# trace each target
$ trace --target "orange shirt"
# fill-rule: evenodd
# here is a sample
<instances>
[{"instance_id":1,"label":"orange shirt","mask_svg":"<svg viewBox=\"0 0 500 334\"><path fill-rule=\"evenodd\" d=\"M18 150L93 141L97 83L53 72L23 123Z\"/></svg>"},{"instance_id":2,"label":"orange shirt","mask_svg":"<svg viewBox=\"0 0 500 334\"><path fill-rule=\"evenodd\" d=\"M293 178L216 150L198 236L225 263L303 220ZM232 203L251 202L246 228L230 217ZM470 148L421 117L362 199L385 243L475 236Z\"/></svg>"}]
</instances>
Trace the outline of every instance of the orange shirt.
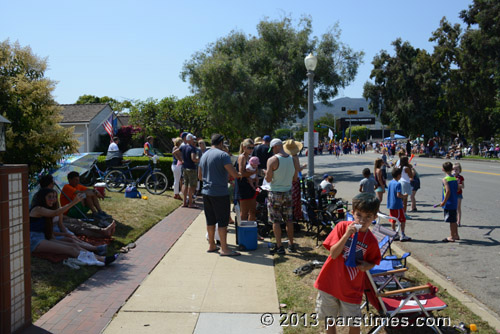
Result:
<instances>
[{"instance_id":1,"label":"orange shirt","mask_svg":"<svg viewBox=\"0 0 500 334\"><path fill-rule=\"evenodd\" d=\"M75 187L70 186L72 185L67 184L62 188L62 192L60 196L60 202L61 206L64 206L70 203L76 196L76 191L84 191L88 189L88 188L80 184L79 184ZM65 214L67 213L66 211Z\"/></svg>"}]
</instances>

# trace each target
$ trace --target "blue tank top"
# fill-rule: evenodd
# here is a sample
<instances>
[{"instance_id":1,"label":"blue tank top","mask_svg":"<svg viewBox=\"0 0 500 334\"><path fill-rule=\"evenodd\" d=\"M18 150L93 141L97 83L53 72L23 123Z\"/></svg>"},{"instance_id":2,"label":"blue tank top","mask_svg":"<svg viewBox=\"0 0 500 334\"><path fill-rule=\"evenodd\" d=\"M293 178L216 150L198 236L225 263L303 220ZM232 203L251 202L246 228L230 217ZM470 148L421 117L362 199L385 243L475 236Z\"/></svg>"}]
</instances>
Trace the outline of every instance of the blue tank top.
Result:
<instances>
[{"instance_id":1,"label":"blue tank top","mask_svg":"<svg viewBox=\"0 0 500 334\"><path fill-rule=\"evenodd\" d=\"M44 232L45 227L46 219L45 217L30 217L30 232Z\"/></svg>"},{"instance_id":2,"label":"blue tank top","mask_svg":"<svg viewBox=\"0 0 500 334\"><path fill-rule=\"evenodd\" d=\"M455 210L457 209L458 199L458 183L456 178L452 176L446 176L445 179L447 182L449 186L450 190L450 195L448 199L443 208L449 210ZM443 185L443 192L442 197L444 200L446 193L446 189Z\"/></svg>"},{"instance_id":3,"label":"blue tank top","mask_svg":"<svg viewBox=\"0 0 500 334\"><path fill-rule=\"evenodd\" d=\"M293 177L295 173L295 169L292 156L283 157L278 154L277 156L279 163L279 167L274 171L273 176L270 187L271 191L276 192L286 192L291 190L292 186Z\"/></svg>"}]
</instances>

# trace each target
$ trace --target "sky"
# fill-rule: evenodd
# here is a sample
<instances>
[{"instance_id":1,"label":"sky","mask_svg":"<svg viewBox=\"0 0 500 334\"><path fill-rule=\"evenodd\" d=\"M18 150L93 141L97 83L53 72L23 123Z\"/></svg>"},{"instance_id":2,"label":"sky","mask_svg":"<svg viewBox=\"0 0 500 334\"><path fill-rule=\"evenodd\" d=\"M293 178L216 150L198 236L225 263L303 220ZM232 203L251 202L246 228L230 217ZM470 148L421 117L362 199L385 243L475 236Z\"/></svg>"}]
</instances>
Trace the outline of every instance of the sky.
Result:
<instances>
[{"instance_id":1,"label":"sky","mask_svg":"<svg viewBox=\"0 0 500 334\"><path fill-rule=\"evenodd\" d=\"M142 100L149 98L161 99L168 96L184 97L192 94L188 83L181 80L180 75L184 64L196 51L202 51L211 43L235 30L255 36L257 23L263 19L278 20L285 16L291 17L296 27L300 18L305 15L312 18L313 36L320 36L337 23L342 33L339 39L356 51L364 51L365 55L354 82L339 93L338 97L362 98L363 84L369 80L373 58L383 49L393 54L392 42L399 38L418 48L432 52L433 44L428 41L444 16L452 23L461 23L458 13L472 4L472 0L360 0L356 1L342 0L301 1L291 0L214 1L128 0L43 0L0 0L0 41L18 42L22 46L29 46L37 56L47 59L48 65L46 76L57 83L53 95L59 104L72 104L82 95L108 96L121 101L125 99Z\"/></svg>"}]
</instances>

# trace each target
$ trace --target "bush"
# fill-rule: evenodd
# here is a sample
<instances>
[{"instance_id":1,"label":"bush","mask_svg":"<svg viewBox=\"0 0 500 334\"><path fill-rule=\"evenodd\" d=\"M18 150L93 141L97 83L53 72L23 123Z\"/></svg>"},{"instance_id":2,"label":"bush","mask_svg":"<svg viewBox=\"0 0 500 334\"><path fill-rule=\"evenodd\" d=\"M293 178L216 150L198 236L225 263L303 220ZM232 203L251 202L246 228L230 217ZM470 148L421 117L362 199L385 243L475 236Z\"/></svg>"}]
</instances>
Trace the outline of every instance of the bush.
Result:
<instances>
[{"instance_id":1,"label":"bush","mask_svg":"<svg viewBox=\"0 0 500 334\"><path fill-rule=\"evenodd\" d=\"M173 184L173 173L171 169L171 166L173 159L172 157L160 157L155 167L158 168L167 176L169 188L171 188ZM147 165L150 159L147 157L126 157L126 160L130 160L130 165L129 163L130 168L137 166ZM106 169L105 156L99 156L97 162L99 169L104 170ZM139 170L131 172L134 179L141 177L145 170Z\"/></svg>"}]
</instances>

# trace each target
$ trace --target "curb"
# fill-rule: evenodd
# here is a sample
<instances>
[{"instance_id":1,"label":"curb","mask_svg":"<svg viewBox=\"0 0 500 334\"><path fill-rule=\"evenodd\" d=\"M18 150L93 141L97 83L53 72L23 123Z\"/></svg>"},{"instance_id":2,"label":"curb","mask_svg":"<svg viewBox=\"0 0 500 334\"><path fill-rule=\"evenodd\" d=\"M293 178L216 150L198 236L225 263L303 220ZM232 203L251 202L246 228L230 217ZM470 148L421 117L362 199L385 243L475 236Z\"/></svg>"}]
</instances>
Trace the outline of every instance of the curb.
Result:
<instances>
[{"instance_id":1,"label":"curb","mask_svg":"<svg viewBox=\"0 0 500 334\"><path fill-rule=\"evenodd\" d=\"M471 311L485 321L496 330L500 332L500 324L499 315L498 315L481 302L475 298L466 294L456 286L440 274L431 268L423 264L413 257L408 257L406 261L415 267L431 280L445 289L451 295L457 299ZM392 242L391 247L397 254L401 255L406 252Z\"/></svg>"}]
</instances>

